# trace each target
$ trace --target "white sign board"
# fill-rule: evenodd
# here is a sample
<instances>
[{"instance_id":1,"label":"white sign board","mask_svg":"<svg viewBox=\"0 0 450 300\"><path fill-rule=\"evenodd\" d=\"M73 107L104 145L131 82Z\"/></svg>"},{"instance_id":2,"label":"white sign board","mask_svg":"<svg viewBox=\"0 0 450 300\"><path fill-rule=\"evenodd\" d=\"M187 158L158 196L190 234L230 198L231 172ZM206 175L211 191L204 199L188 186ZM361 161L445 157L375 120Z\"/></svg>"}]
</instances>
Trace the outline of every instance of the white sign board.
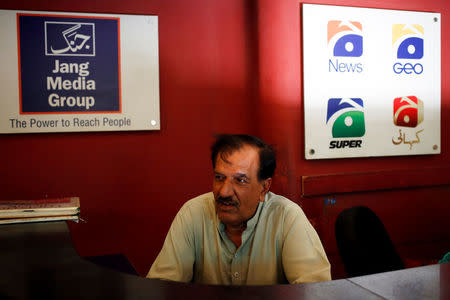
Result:
<instances>
[{"instance_id":1,"label":"white sign board","mask_svg":"<svg viewBox=\"0 0 450 300\"><path fill-rule=\"evenodd\" d=\"M119 15L0 10L0 37L2 44L0 83L1 94L0 107L0 133L73 132L95 131L160 130L159 95L158 35L158 16Z\"/></svg>"},{"instance_id":2,"label":"white sign board","mask_svg":"<svg viewBox=\"0 0 450 300\"><path fill-rule=\"evenodd\" d=\"M303 45L305 136L305 159L431 154L440 154L440 105L441 101L440 38L441 16L437 13L430 13L303 4Z\"/></svg>"}]
</instances>

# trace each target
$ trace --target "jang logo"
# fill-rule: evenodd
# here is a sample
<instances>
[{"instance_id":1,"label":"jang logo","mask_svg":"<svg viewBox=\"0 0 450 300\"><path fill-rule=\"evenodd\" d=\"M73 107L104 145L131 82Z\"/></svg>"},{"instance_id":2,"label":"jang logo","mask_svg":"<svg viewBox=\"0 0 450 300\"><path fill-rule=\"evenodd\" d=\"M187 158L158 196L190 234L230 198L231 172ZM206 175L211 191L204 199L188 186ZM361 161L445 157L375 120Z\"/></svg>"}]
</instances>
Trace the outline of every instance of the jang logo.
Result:
<instances>
[{"instance_id":1,"label":"jang logo","mask_svg":"<svg viewBox=\"0 0 450 300\"><path fill-rule=\"evenodd\" d=\"M363 47L362 26L360 22L339 21L333 20L328 22L328 44L333 50L333 56L338 57L358 57L362 56L363 52Z\"/></svg>"},{"instance_id":2,"label":"jang logo","mask_svg":"<svg viewBox=\"0 0 450 300\"><path fill-rule=\"evenodd\" d=\"M396 49L396 55L397 59L421 59L424 54L424 30L422 26L417 24L394 24L392 28L392 38L393 48Z\"/></svg>"},{"instance_id":3,"label":"jang logo","mask_svg":"<svg viewBox=\"0 0 450 300\"><path fill-rule=\"evenodd\" d=\"M95 56L95 23L58 22L47 21L45 24L45 56Z\"/></svg>"},{"instance_id":4,"label":"jang logo","mask_svg":"<svg viewBox=\"0 0 450 300\"><path fill-rule=\"evenodd\" d=\"M363 100L359 98L332 98L328 100L327 117L327 124L333 128L331 129L333 138L348 137L362 137L365 133L365 124L363 106Z\"/></svg>"},{"instance_id":5,"label":"jang logo","mask_svg":"<svg viewBox=\"0 0 450 300\"><path fill-rule=\"evenodd\" d=\"M415 96L406 96L404 97L399 97L394 99L393 104L393 121L396 126L411 127L415 127L423 121L424 110L423 107L423 102Z\"/></svg>"}]
</instances>

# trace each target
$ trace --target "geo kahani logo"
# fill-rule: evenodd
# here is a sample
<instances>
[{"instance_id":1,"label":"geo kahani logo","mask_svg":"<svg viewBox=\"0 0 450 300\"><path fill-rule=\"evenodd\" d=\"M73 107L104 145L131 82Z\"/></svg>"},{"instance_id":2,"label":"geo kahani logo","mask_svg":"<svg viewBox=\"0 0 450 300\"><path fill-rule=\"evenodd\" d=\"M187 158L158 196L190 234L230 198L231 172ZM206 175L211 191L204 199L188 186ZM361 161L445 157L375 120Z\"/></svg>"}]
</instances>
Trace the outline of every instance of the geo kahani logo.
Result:
<instances>
[{"instance_id":1,"label":"geo kahani logo","mask_svg":"<svg viewBox=\"0 0 450 300\"><path fill-rule=\"evenodd\" d=\"M424 119L424 106L422 101L415 96L402 96L394 99L393 104L393 121L396 126L414 128L421 123ZM399 128L398 136L392 138L392 143L396 146L404 144L408 144L410 145L409 149L412 150L414 144L421 143L420 135L425 129L420 129L414 133L415 130L411 131L411 129L403 129L403 133L401 128ZM412 137L413 133L415 135Z\"/></svg>"},{"instance_id":2,"label":"geo kahani logo","mask_svg":"<svg viewBox=\"0 0 450 300\"><path fill-rule=\"evenodd\" d=\"M360 98L332 98L328 100L327 117L327 124L332 127L332 138L351 137L362 137L365 133L365 124L363 106L363 100Z\"/></svg>"},{"instance_id":3,"label":"geo kahani logo","mask_svg":"<svg viewBox=\"0 0 450 300\"><path fill-rule=\"evenodd\" d=\"M399 97L394 99L393 104L393 121L396 126L409 127L414 128L423 121L424 117L424 109L423 102L415 96L405 96L403 97Z\"/></svg>"},{"instance_id":4,"label":"geo kahani logo","mask_svg":"<svg viewBox=\"0 0 450 300\"><path fill-rule=\"evenodd\" d=\"M393 47L396 51L396 55L397 59L421 59L424 54L424 29L421 25L415 24L394 24L392 27L392 39Z\"/></svg>"},{"instance_id":5,"label":"geo kahani logo","mask_svg":"<svg viewBox=\"0 0 450 300\"><path fill-rule=\"evenodd\" d=\"M332 49L333 56L338 57L358 57L362 56L363 52L363 46L362 27L361 23L357 22L341 21L333 20L328 22L328 44Z\"/></svg>"},{"instance_id":6,"label":"geo kahani logo","mask_svg":"<svg viewBox=\"0 0 450 300\"><path fill-rule=\"evenodd\" d=\"M45 24L45 56L95 56L95 23L58 22L48 21Z\"/></svg>"}]
</instances>

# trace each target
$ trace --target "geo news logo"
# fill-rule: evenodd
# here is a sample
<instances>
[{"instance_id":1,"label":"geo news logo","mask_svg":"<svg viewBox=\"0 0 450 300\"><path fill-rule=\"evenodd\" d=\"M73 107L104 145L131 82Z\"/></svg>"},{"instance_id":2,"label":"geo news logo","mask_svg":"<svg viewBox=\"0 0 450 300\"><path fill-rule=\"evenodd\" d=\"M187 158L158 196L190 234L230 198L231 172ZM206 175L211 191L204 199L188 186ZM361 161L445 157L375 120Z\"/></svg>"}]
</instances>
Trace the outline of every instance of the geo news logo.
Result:
<instances>
[{"instance_id":1,"label":"geo news logo","mask_svg":"<svg viewBox=\"0 0 450 300\"><path fill-rule=\"evenodd\" d=\"M333 20L328 22L328 44L333 47L333 56L338 57L358 57L362 56L363 52L362 26L360 22L339 21Z\"/></svg>"},{"instance_id":2,"label":"geo news logo","mask_svg":"<svg viewBox=\"0 0 450 300\"><path fill-rule=\"evenodd\" d=\"M327 124L331 127L332 137L334 138L357 137L362 137L365 133L365 125L363 105L363 100L360 98L332 98L328 100L327 117ZM349 148L361 147L362 140L342 140L338 141L331 141L329 149L351 147Z\"/></svg>"},{"instance_id":3,"label":"geo news logo","mask_svg":"<svg viewBox=\"0 0 450 300\"><path fill-rule=\"evenodd\" d=\"M95 23L57 22L51 21L45 21L45 56L95 56Z\"/></svg>"},{"instance_id":4,"label":"geo news logo","mask_svg":"<svg viewBox=\"0 0 450 300\"><path fill-rule=\"evenodd\" d=\"M423 71L423 65L416 61L423 58L424 54L424 30L422 26L417 24L394 24L392 27L392 38L393 48L397 59L405 60L406 59L413 61L404 63L400 62L396 62L393 66L393 69L396 74L415 74L420 75Z\"/></svg>"},{"instance_id":5,"label":"geo news logo","mask_svg":"<svg viewBox=\"0 0 450 300\"><path fill-rule=\"evenodd\" d=\"M411 127L415 127L423 121L424 109L423 102L415 96L407 96L403 97L399 97L394 99L393 104L393 121L396 126Z\"/></svg>"},{"instance_id":6,"label":"geo news logo","mask_svg":"<svg viewBox=\"0 0 450 300\"><path fill-rule=\"evenodd\" d=\"M362 27L361 23L357 22L343 21L332 20L328 22L327 29L327 34L328 46L334 59L329 59L329 72L352 73L360 73L363 71L363 67L362 63L346 59L349 58L354 58L361 57L363 53L363 46Z\"/></svg>"}]
</instances>

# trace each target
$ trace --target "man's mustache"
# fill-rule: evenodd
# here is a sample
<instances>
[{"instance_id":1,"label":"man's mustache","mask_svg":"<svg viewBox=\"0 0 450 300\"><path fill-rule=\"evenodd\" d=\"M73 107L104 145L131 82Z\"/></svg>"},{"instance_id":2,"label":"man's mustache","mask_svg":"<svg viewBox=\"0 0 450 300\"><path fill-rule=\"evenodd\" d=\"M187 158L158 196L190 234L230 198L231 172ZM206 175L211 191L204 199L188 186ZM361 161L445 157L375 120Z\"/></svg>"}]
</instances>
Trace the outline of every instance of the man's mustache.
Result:
<instances>
[{"instance_id":1,"label":"man's mustache","mask_svg":"<svg viewBox=\"0 0 450 300\"><path fill-rule=\"evenodd\" d=\"M232 197L223 197L219 196L216 201L217 202L221 204L230 205L238 206L238 203L234 201L233 201Z\"/></svg>"}]
</instances>

